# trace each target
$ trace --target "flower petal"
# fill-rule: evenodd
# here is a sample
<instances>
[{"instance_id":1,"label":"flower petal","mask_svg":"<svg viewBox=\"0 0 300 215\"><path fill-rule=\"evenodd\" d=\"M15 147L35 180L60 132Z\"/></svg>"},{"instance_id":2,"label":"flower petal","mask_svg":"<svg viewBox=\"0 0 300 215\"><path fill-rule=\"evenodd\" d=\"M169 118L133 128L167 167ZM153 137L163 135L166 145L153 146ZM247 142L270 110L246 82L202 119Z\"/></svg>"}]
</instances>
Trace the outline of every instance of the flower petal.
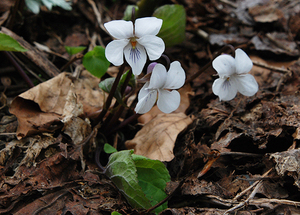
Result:
<instances>
[{"instance_id":1,"label":"flower petal","mask_svg":"<svg viewBox=\"0 0 300 215\"><path fill-rule=\"evenodd\" d=\"M148 88L149 86L149 82L146 82L139 92L138 96L138 100L140 100L147 95L150 91Z\"/></svg>"},{"instance_id":2,"label":"flower petal","mask_svg":"<svg viewBox=\"0 0 300 215\"><path fill-rule=\"evenodd\" d=\"M178 91L176 90L169 91L165 90L160 90L158 91L159 93L158 98L157 105L160 110L165 113L170 113L174 111L179 107L180 103L180 95Z\"/></svg>"},{"instance_id":3,"label":"flower petal","mask_svg":"<svg viewBox=\"0 0 300 215\"><path fill-rule=\"evenodd\" d=\"M236 51L235 49L235 55L236 73L238 74L242 74L247 73L252 69L253 65L252 61L251 60L247 54L241 49L237 49Z\"/></svg>"},{"instance_id":4,"label":"flower petal","mask_svg":"<svg viewBox=\"0 0 300 215\"><path fill-rule=\"evenodd\" d=\"M139 100L135 108L135 112L139 114L143 114L151 110L151 109L155 103L157 98L157 91L155 90L150 90L145 96L140 99L139 97ZM140 92L141 94L141 91Z\"/></svg>"},{"instance_id":5,"label":"flower petal","mask_svg":"<svg viewBox=\"0 0 300 215\"><path fill-rule=\"evenodd\" d=\"M228 101L232 99L236 96L237 92L237 87L236 83L235 78L231 78L228 80L223 78L219 78L215 80L212 86L212 90L215 95L219 96L220 101L225 100L223 101Z\"/></svg>"},{"instance_id":6,"label":"flower petal","mask_svg":"<svg viewBox=\"0 0 300 215\"><path fill-rule=\"evenodd\" d=\"M175 61L170 64L170 68L167 74L167 79L163 87L163 88L168 89L177 89L183 86L185 82L185 78L186 78L185 72L181 66L181 64L177 61Z\"/></svg>"},{"instance_id":7,"label":"flower petal","mask_svg":"<svg viewBox=\"0 0 300 215\"><path fill-rule=\"evenodd\" d=\"M133 23L130 21L118 20L114 20L104 24L104 26L107 30L109 34L111 34L114 38L119 39L128 39L134 36L133 33Z\"/></svg>"},{"instance_id":8,"label":"flower petal","mask_svg":"<svg viewBox=\"0 0 300 215\"><path fill-rule=\"evenodd\" d=\"M146 35L157 35L162 25L163 20L155 17L144 17L146 18L142 18L136 19L135 24L135 36L139 37L138 38L142 37Z\"/></svg>"},{"instance_id":9,"label":"flower petal","mask_svg":"<svg viewBox=\"0 0 300 215\"><path fill-rule=\"evenodd\" d=\"M167 73L166 69L162 64L158 63L158 65L157 63L153 69L150 80L149 89L159 89L163 87L166 81L167 77Z\"/></svg>"},{"instance_id":10,"label":"flower petal","mask_svg":"<svg viewBox=\"0 0 300 215\"><path fill-rule=\"evenodd\" d=\"M105 55L108 61L112 63L116 66L123 64L123 50L125 46L129 43L129 40L127 39L123 39L121 40L116 40L112 41L106 46L105 51Z\"/></svg>"},{"instance_id":11,"label":"flower petal","mask_svg":"<svg viewBox=\"0 0 300 215\"><path fill-rule=\"evenodd\" d=\"M240 93L246 96L253 96L258 90L258 84L255 79L251 74L244 74L246 75L241 75L237 77L237 88Z\"/></svg>"},{"instance_id":12,"label":"flower petal","mask_svg":"<svg viewBox=\"0 0 300 215\"><path fill-rule=\"evenodd\" d=\"M165 45L163 40L160 38L156 36L151 35L147 35L137 39L137 41L138 43L144 46L151 61L156 60L161 56L165 49Z\"/></svg>"},{"instance_id":13,"label":"flower petal","mask_svg":"<svg viewBox=\"0 0 300 215\"><path fill-rule=\"evenodd\" d=\"M139 75L142 71L147 59L147 57L146 52L144 47L137 43L134 49L133 49L131 44L130 43L124 48L124 52L125 58L129 65L131 66L133 74L135 75Z\"/></svg>"},{"instance_id":14,"label":"flower petal","mask_svg":"<svg viewBox=\"0 0 300 215\"><path fill-rule=\"evenodd\" d=\"M216 70L220 77L228 77L236 72L235 64L235 60L232 56L225 54L223 54L214 59L212 63L213 68Z\"/></svg>"}]
</instances>

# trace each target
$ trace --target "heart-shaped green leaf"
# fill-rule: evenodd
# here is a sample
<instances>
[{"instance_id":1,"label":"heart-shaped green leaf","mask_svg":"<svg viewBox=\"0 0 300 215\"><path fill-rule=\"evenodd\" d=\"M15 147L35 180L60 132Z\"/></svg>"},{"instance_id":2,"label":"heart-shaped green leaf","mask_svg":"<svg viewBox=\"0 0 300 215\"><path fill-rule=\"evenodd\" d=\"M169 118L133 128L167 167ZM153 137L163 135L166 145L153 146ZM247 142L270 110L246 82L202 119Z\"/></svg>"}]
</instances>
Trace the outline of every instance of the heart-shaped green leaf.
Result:
<instances>
[{"instance_id":1,"label":"heart-shaped green leaf","mask_svg":"<svg viewBox=\"0 0 300 215\"><path fill-rule=\"evenodd\" d=\"M184 7L181 5L164 5L155 10L153 16L154 16L163 20L163 23L159 33L157 36L163 39L165 43L166 46L172 46L180 43L184 41L185 37L186 14Z\"/></svg>"},{"instance_id":2,"label":"heart-shaped green leaf","mask_svg":"<svg viewBox=\"0 0 300 215\"><path fill-rule=\"evenodd\" d=\"M138 181L137 174L137 170L133 161L132 156L133 150L123 150L125 151L115 152L109 157L109 161L106 168L105 173L118 188L127 200L130 205L135 208L141 208L146 209L151 207L150 201L146 197L141 188Z\"/></svg>"},{"instance_id":3,"label":"heart-shaped green leaf","mask_svg":"<svg viewBox=\"0 0 300 215\"><path fill-rule=\"evenodd\" d=\"M96 46L92 51L90 51L84 55L82 62L85 68L93 75L99 78L101 78L106 72L110 64L110 62L106 59L105 54L105 50L104 48L100 46Z\"/></svg>"},{"instance_id":4,"label":"heart-shaped green leaf","mask_svg":"<svg viewBox=\"0 0 300 215\"><path fill-rule=\"evenodd\" d=\"M170 176L168 171L165 166L161 161L157 160L153 160L140 155L133 154L132 156L136 166L139 184L146 195L146 197L150 200L152 207L167 197L167 195L165 192L166 183L170 181ZM162 211L168 207L167 202L155 209L155 212L158 213Z\"/></svg>"}]
</instances>

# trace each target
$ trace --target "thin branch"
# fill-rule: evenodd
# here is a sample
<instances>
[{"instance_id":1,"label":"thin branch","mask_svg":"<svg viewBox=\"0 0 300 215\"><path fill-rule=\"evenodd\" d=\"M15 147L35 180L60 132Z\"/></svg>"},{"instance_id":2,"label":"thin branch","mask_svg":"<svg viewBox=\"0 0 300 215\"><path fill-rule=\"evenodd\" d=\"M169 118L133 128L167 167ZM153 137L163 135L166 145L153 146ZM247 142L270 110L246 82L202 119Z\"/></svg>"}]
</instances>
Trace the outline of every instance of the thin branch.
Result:
<instances>
[{"instance_id":1,"label":"thin branch","mask_svg":"<svg viewBox=\"0 0 300 215\"><path fill-rule=\"evenodd\" d=\"M268 69L281 73L286 74L286 73L290 73L291 71L287 69L282 68L273 66L260 62L252 60L253 64L260 67Z\"/></svg>"},{"instance_id":2,"label":"thin branch","mask_svg":"<svg viewBox=\"0 0 300 215\"><path fill-rule=\"evenodd\" d=\"M91 5L97 20L98 24L102 30L106 32L106 30L102 22L101 14L100 13L94 1L92 0L87 0L90 5Z\"/></svg>"},{"instance_id":3,"label":"thin branch","mask_svg":"<svg viewBox=\"0 0 300 215\"><path fill-rule=\"evenodd\" d=\"M60 72L64 71L66 68L76 61L76 60L81 59L83 58L83 54L77 53L79 54L77 54L70 59L60 70Z\"/></svg>"},{"instance_id":4,"label":"thin branch","mask_svg":"<svg viewBox=\"0 0 300 215\"><path fill-rule=\"evenodd\" d=\"M254 182L252 185L247 188L236 195L233 199L234 201L241 197L242 196L254 187L260 182L263 180L259 180L259 181ZM271 171L273 168L270 169L265 173L261 176L263 177L266 177Z\"/></svg>"}]
</instances>

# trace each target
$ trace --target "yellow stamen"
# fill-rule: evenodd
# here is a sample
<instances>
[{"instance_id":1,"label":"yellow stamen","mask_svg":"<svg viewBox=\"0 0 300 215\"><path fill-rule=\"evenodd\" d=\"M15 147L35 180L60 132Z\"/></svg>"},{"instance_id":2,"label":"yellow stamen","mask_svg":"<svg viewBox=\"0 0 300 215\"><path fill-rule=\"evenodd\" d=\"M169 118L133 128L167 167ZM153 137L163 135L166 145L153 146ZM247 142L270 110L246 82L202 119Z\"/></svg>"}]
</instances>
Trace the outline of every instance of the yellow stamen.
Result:
<instances>
[{"instance_id":1,"label":"yellow stamen","mask_svg":"<svg viewBox=\"0 0 300 215\"><path fill-rule=\"evenodd\" d=\"M132 48L135 49L137 41L131 41Z\"/></svg>"}]
</instances>

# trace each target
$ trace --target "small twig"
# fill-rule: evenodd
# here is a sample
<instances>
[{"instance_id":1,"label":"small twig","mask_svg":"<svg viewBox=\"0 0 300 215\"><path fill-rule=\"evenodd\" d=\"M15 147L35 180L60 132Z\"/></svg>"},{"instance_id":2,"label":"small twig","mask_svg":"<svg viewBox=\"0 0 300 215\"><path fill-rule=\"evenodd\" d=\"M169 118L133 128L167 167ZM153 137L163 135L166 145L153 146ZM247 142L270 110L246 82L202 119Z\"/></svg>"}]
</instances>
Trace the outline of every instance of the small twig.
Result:
<instances>
[{"instance_id":1,"label":"small twig","mask_svg":"<svg viewBox=\"0 0 300 215\"><path fill-rule=\"evenodd\" d=\"M34 87L34 85L32 81L31 80L20 66L16 61L11 55L9 52L5 51L3 52L5 55L13 65L16 69L18 72L22 77L30 88Z\"/></svg>"},{"instance_id":2,"label":"small twig","mask_svg":"<svg viewBox=\"0 0 300 215\"><path fill-rule=\"evenodd\" d=\"M10 53L15 60L27 71L38 80L42 83L43 82L45 82L35 73L25 64L18 58L16 57L14 53Z\"/></svg>"},{"instance_id":3,"label":"small twig","mask_svg":"<svg viewBox=\"0 0 300 215\"><path fill-rule=\"evenodd\" d=\"M264 156L263 154L245 153L247 152L223 152L222 151L221 156L228 156L226 155L233 156L244 156L259 157Z\"/></svg>"},{"instance_id":4,"label":"small twig","mask_svg":"<svg viewBox=\"0 0 300 215\"><path fill-rule=\"evenodd\" d=\"M74 62L79 59L82 59L83 58L83 54L77 53L79 54L77 54L70 59L71 60L67 62L60 70L61 73L63 71Z\"/></svg>"},{"instance_id":5,"label":"small twig","mask_svg":"<svg viewBox=\"0 0 300 215\"><path fill-rule=\"evenodd\" d=\"M101 14L100 13L94 1L92 0L87 0L90 5L91 5L97 20L98 24L102 30L104 30L106 33L106 30L102 22Z\"/></svg>"},{"instance_id":6,"label":"small twig","mask_svg":"<svg viewBox=\"0 0 300 215\"><path fill-rule=\"evenodd\" d=\"M273 37L270 33L266 33L265 36L274 44L281 49L291 53L293 51L288 47L290 46L287 46L280 41Z\"/></svg>"},{"instance_id":7,"label":"small twig","mask_svg":"<svg viewBox=\"0 0 300 215\"><path fill-rule=\"evenodd\" d=\"M260 67L268 69L281 73L286 74L286 73L290 73L291 71L287 69L282 68L273 66L260 62L253 60L252 59L253 64Z\"/></svg>"},{"instance_id":8,"label":"small twig","mask_svg":"<svg viewBox=\"0 0 300 215\"><path fill-rule=\"evenodd\" d=\"M235 201L246 193L254 187L260 182L261 182L261 180L259 181L254 182L254 183L250 186L236 195L233 199ZM264 177L265 177L271 172L272 168L270 169L265 173L261 176Z\"/></svg>"},{"instance_id":9,"label":"small twig","mask_svg":"<svg viewBox=\"0 0 300 215\"><path fill-rule=\"evenodd\" d=\"M258 190L261 186L262 185L262 181L260 180L256 185L254 189L246 200L231 208L224 212L226 213L223 214L226 214L235 210L244 206L249 203L249 201L253 199L256 194Z\"/></svg>"},{"instance_id":10,"label":"small twig","mask_svg":"<svg viewBox=\"0 0 300 215\"><path fill-rule=\"evenodd\" d=\"M219 0L222 2L225 4L226 4L234 8L238 8L238 5L237 4L227 0Z\"/></svg>"},{"instance_id":11,"label":"small twig","mask_svg":"<svg viewBox=\"0 0 300 215\"><path fill-rule=\"evenodd\" d=\"M14 132L12 133L0 133L0 136L15 135L17 134Z\"/></svg>"}]
</instances>

